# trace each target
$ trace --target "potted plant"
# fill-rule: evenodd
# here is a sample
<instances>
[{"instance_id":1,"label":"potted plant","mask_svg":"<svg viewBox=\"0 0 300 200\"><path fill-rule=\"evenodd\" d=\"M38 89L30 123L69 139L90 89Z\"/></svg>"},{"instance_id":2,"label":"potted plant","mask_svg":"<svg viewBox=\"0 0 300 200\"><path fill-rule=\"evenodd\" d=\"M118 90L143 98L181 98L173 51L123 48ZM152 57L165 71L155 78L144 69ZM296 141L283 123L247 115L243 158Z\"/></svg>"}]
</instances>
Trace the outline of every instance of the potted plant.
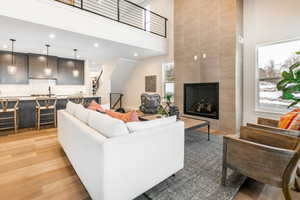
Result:
<instances>
[{"instance_id":1,"label":"potted plant","mask_svg":"<svg viewBox=\"0 0 300 200\"><path fill-rule=\"evenodd\" d=\"M166 93L165 97L163 98L167 101L166 102L168 108L172 103L173 94L171 93Z\"/></svg>"},{"instance_id":2,"label":"potted plant","mask_svg":"<svg viewBox=\"0 0 300 200\"><path fill-rule=\"evenodd\" d=\"M282 72L282 79L277 85L277 89L280 91L282 91L282 95L281 98L287 100L291 100L292 102L288 107L288 108L292 107L296 105L300 102L300 69L296 69L300 66L300 62L298 61L289 67L289 70L287 71ZM300 51L295 54L300 55Z\"/></svg>"}]
</instances>

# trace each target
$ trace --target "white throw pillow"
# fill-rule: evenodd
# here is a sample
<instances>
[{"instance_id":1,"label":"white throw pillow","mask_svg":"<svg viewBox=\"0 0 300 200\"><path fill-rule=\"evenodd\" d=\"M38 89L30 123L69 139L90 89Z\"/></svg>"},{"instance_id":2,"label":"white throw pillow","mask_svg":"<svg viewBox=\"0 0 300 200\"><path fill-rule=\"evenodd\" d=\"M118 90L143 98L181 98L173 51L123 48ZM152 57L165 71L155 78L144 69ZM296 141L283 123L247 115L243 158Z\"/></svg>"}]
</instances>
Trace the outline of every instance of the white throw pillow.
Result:
<instances>
[{"instance_id":1,"label":"white throw pillow","mask_svg":"<svg viewBox=\"0 0 300 200\"><path fill-rule=\"evenodd\" d=\"M75 116L80 120L85 123L89 122L88 121L88 118L90 110L89 110L83 107L85 106L78 104L78 106L76 106Z\"/></svg>"},{"instance_id":2,"label":"white throw pillow","mask_svg":"<svg viewBox=\"0 0 300 200\"><path fill-rule=\"evenodd\" d=\"M76 106L76 104L70 101L69 101L66 106L66 111L73 115L74 115Z\"/></svg>"},{"instance_id":3,"label":"white throw pillow","mask_svg":"<svg viewBox=\"0 0 300 200\"><path fill-rule=\"evenodd\" d=\"M155 128L156 127L163 126L176 122L177 118L176 116L171 116L173 117L169 117L152 120L147 121L133 122L129 122L126 124L130 132L135 132L147 129Z\"/></svg>"},{"instance_id":4,"label":"white throw pillow","mask_svg":"<svg viewBox=\"0 0 300 200\"><path fill-rule=\"evenodd\" d=\"M109 138L122 136L130 134L127 128L125 123L123 121L116 119L104 114L102 114L98 112L92 111L94 112L90 112L88 118L88 125L92 128L96 130L105 136Z\"/></svg>"}]
</instances>

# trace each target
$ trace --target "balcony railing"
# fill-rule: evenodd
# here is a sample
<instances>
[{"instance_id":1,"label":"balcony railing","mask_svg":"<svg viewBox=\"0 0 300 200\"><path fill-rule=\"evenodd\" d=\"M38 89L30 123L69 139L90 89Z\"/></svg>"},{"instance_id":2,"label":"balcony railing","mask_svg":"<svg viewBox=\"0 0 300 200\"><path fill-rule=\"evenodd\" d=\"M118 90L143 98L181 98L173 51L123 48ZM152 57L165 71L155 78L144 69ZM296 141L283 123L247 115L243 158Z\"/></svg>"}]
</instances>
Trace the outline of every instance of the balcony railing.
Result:
<instances>
[{"instance_id":1,"label":"balcony railing","mask_svg":"<svg viewBox=\"0 0 300 200\"><path fill-rule=\"evenodd\" d=\"M73 7L104 17L127 25L149 32L158 35L162 37L167 37L167 21L168 19L160 15L138 5L129 1L125 0L53 0L59 2L60 2Z\"/></svg>"}]
</instances>

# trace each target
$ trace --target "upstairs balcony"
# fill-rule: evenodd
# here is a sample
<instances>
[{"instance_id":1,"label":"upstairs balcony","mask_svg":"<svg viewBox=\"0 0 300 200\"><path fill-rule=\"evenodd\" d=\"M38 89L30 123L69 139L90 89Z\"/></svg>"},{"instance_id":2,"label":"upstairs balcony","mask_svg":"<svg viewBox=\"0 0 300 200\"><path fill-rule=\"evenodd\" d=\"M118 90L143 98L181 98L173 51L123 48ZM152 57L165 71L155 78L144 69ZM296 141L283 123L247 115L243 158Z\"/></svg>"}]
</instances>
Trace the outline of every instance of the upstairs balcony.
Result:
<instances>
[{"instance_id":1,"label":"upstairs balcony","mask_svg":"<svg viewBox=\"0 0 300 200\"><path fill-rule=\"evenodd\" d=\"M126 0L28 0L24 1L14 0L10 0L1 2L0 16L12 18L27 22L84 35L118 43L147 50L153 51L155 55L163 55L167 53L168 47L167 29L168 19L137 4ZM25 31L27 27L23 27Z\"/></svg>"},{"instance_id":2,"label":"upstairs balcony","mask_svg":"<svg viewBox=\"0 0 300 200\"><path fill-rule=\"evenodd\" d=\"M53 0L59 2L66 4L82 10L88 12L128 25L163 37L167 37L167 23L168 19L141 6L127 0Z\"/></svg>"}]
</instances>

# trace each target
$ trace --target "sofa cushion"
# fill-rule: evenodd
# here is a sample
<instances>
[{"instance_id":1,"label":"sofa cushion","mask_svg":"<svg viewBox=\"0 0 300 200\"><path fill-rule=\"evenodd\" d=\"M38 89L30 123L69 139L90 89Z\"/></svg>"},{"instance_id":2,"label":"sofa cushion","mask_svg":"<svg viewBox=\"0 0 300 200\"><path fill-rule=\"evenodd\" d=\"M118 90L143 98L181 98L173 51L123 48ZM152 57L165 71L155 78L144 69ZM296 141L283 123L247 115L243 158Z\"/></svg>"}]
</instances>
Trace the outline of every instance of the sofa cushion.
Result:
<instances>
[{"instance_id":1,"label":"sofa cushion","mask_svg":"<svg viewBox=\"0 0 300 200\"><path fill-rule=\"evenodd\" d=\"M125 123L123 121L116 119L104 114L97 112L93 111L89 113L88 118L88 125L92 128L96 130L105 136L109 138L123 136L129 134L129 132L127 128Z\"/></svg>"},{"instance_id":2,"label":"sofa cushion","mask_svg":"<svg viewBox=\"0 0 300 200\"><path fill-rule=\"evenodd\" d=\"M148 121L136 122L130 122L126 124L130 132L135 132L147 129L155 128L156 127L163 126L176 122L177 118L176 116L171 116L173 117L169 117L158 119Z\"/></svg>"},{"instance_id":3,"label":"sofa cushion","mask_svg":"<svg viewBox=\"0 0 300 200\"><path fill-rule=\"evenodd\" d=\"M66 111L73 115L75 114L76 108L76 104L70 101L68 101L68 103L66 105Z\"/></svg>"},{"instance_id":4,"label":"sofa cushion","mask_svg":"<svg viewBox=\"0 0 300 200\"><path fill-rule=\"evenodd\" d=\"M78 104L75 109L75 117L76 117L83 122L86 123L88 122L88 117L90 112L94 112L89 110L85 108L84 107L84 106L80 104Z\"/></svg>"}]
</instances>

